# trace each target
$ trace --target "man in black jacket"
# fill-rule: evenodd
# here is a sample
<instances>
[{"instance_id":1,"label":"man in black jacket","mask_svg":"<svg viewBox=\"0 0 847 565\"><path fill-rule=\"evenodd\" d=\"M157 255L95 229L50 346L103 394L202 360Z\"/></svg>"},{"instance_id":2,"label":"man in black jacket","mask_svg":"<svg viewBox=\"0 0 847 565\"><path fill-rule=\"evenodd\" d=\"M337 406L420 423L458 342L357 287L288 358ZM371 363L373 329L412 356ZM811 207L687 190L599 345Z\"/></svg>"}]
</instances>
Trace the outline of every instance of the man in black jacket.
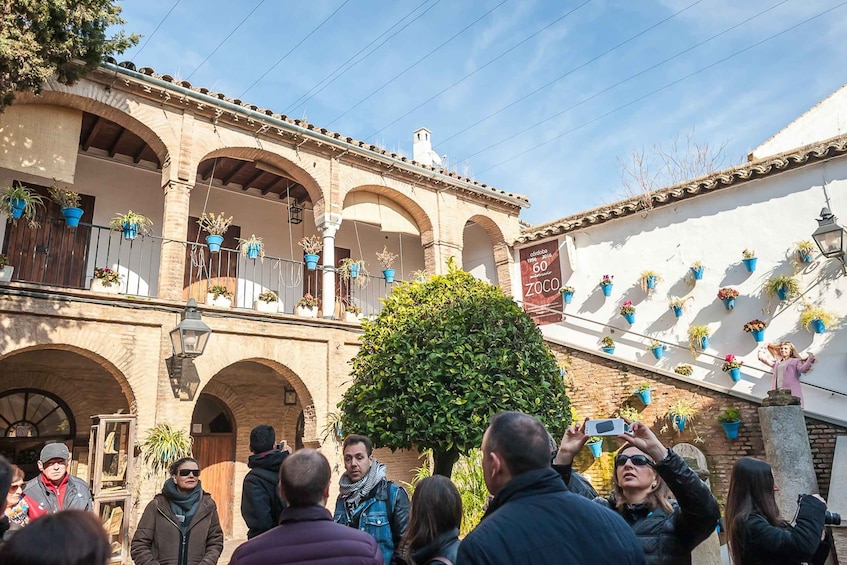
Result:
<instances>
[{"instance_id":1,"label":"man in black jacket","mask_svg":"<svg viewBox=\"0 0 847 565\"><path fill-rule=\"evenodd\" d=\"M482 441L482 465L487 488L494 496L480 524L464 539L459 549L457 565L531 564L535 565L571 563L613 563L617 565L645 565L646 561L638 541L625 521L613 512L567 490L558 473L551 469L548 435L543 425L535 418L518 412L503 412L492 417Z\"/></svg>"},{"instance_id":2,"label":"man in black jacket","mask_svg":"<svg viewBox=\"0 0 847 565\"><path fill-rule=\"evenodd\" d=\"M242 515L248 527L248 540L278 526L280 514L286 505L280 494L278 486L279 469L289 453L276 448L275 429L269 425L259 425L252 430L250 436L250 449L253 454L248 458L248 467L252 470L244 477L241 507Z\"/></svg>"}]
</instances>

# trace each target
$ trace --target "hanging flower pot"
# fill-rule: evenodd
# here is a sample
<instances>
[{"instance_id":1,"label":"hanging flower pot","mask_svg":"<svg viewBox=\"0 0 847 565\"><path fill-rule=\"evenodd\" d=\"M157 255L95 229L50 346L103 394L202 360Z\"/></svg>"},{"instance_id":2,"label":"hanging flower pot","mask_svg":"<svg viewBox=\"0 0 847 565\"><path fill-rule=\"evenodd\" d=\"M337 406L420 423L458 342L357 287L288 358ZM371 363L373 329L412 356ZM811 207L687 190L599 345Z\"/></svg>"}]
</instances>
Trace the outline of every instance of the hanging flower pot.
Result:
<instances>
[{"instance_id":1,"label":"hanging flower pot","mask_svg":"<svg viewBox=\"0 0 847 565\"><path fill-rule=\"evenodd\" d=\"M222 235L217 235L211 234L206 236L206 241L208 246L211 253L219 253L224 239Z\"/></svg>"},{"instance_id":2,"label":"hanging flower pot","mask_svg":"<svg viewBox=\"0 0 847 565\"><path fill-rule=\"evenodd\" d=\"M351 262L349 268L349 274L350 278L357 278L359 274L359 270L360 266L358 262Z\"/></svg>"},{"instance_id":3,"label":"hanging flower pot","mask_svg":"<svg viewBox=\"0 0 847 565\"><path fill-rule=\"evenodd\" d=\"M11 217L14 219L19 219L21 218L26 207L26 201L18 198L14 198L10 200L9 206L10 204Z\"/></svg>"},{"instance_id":4,"label":"hanging flower pot","mask_svg":"<svg viewBox=\"0 0 847 565\"><path fill-rule=\"evenodd\" d=\"M826 328L825 323L820 319L816 319L811 321L811 326L813 330L816 334L821 334L825 332Z\"/></svg>"},{"instance_id":5,"label":"hanging flower pot","mask_svg":"<svg viewBox=\"0 0 847 565\"><path fill-rule=\"evenodd\" d=\"M755 272L757 264L757 258L747 258L742 260L748 272L753 273L751 272Z\"/></svg>"},{"instance_id":6,"label":"hanging flower pot","mask_svg":"<svg viewBox=\"0 0 847 565\"><path fill-rule=\"evenodd\" d=\"M84 211L79 207L81 200L80 195L75 191L64 189L60 189L54 180L54 184L48 190L49 197L53 201L61 208L61 212L65 220L66 225L71 228L76 228Z\"/></svg>"},{"instance_id":7,"label":"hanging flower pot","mask_svg":"<svg viewBox=\"0 0 847 565\"><path fill-rule=\"evenodd\" d=\"M562 294L563 298L565 304L569 304L572 303L572 299L576 288L569 286L564 286L560 288L560 293Z\"/></svg>"},{"instance_id":8,"label":"hanging flower pot","mask_svg":"<svg viewBox=\"0 0 847 565\"><path fill-rule=\"evenodd\" d=\"M780 301L785 301L788 297L788 290L785 286L781 286L781 287L777 289L777 295Z\"/></svg>"},{"instance_id":9,"label":"hanging flower pot","mask_svg":"<svg viewBox=\"0 0 847 565\"><path fill-rule=\"evenodd\" d=\"M601 350L608 354L613 354L615 350L615 343L613 339L609 336L604 336L601 341Z\"/></svg>"},{"instance_id":10,"label":"hanging flower pot","mask_svg":"<svg viewBox=\"0 0 847 565\"><path fill-rule=\"evenodd\" d=\"M132 240L136 238L138 234L139 226L137 223L131 223L124 222L122 225L122 231L124 239L128 240Z\"/></svg>"},{"instance_id":11,"label":"hanging flower pot","mask_svg":"<svg viewBox=\"0 0 847 565\"><path fill-rule=\"evenodd\" d=\"M604 346L600 349L602 349L602 351L608 354L614 354L615 348L615 346Z\"/></svg>"},{"instance_id":12,"label":"hanging flower pot","mask_svg":"<svg viewBox=\"0 0 847 565\"><path fill-rule=\"evenodd\" d=\"M742 329L746 332L749 332L754 339L757 343L761 343L764 339L764 331L767 326L767 323L759 319L755 319L745 323Z\"/></svg>"},{"instance_id":13,"label":"hanging flower pot","mask_svg":"<svg viewBox=\"0 0 847 565\"><path fill-rule=\"evenodd\" d=\"M650 349L656 359L659 360L663 358L664 356L664 346L658 346Z\"/></svg>"},{"instance_id":14,"label":"hanging flower pot","mask_svg":"<svg viewBox=\"0 0 847 565\"><path fill-rule=\"evenodd\" d=\"M383 273L386 283L393 283L394 281L395 273L395 269L384 269Z\"/></svg>"},{"instance_id":15,"label":"hanging flower pot","mask_svg":"<svg viewBox=\"0 0 847 565\"><path fill-rule=\"evenodd\" d=\"M619 312L626 320L629 324L633 324L635 320L635 307L631 301L625 301L621 306Z\"/></svg>"},{"instance_id":16,"label":"hanging flower pot","mask_svg":"<svg viewBox=\"0 0 847 565\"><path fill-rule=\"evenodd\" d=\"M62 208L61 211L66 223L67 227L75 228L79 226L80 219L83 214L83 210L81 208L73 207L68 207L66 208Z\"/></svg>"},{"instance_id":17,"label":"hanging flower pot","mask_svg":"<svg viewBox=\"0 0 847 565\"><path fill-rule=\"evenodd\" d=\"M599 458L602 454L602 440L594 442L591 442L587 444L594 458Z\"/></svg>"},{"instance_id":18,"label":"hanging flower pot","mask_svg":"<svg viewBox=\"0 0 847 565\"><path fill-rule=\"evenodd\" d=\"M633 313L629 314L622 314L625 319L629 324L633 324L635 321L635 315L636 314Z\"/></svg>"},{"instance_id":19,"label":"hanging flower pot","mask_svg":"<svg viewBox=\"0 0 847 565\"><path fill-rule=\"evenodd\" d=\"M319 259L319 254L308 253L304 255L304 259L306 266L308 270L315 270L317 266L317 263Z\"/></svg>"},{"instance_id":20,"label":"hanging flower pot","mask_svg":"<svg viewBox=\"0 0 847 565\"><path fill-rule=\"evenodd\" d=\"M672 310L675 316L675 317L679 318L682 316L683 312L683 307L681 306L671 306Z\"/></svg>"},{"instance_id":21,"label":"hanging flower pot","mask_svg":"<svg viewBox=\"0 0 847 565\"><path fill-rule=\"evenodd\" d=\"M735 298L727 298L723 300L723 302L726 309L727 310L733 310L734 308L735 302Z\"/></svg>"},{"instance_id":22,"label":"hanging flower pot","mask_svg":"<svg viewBox=\"0 0 847 565\"><path fill-rule=\"evenodd\" d=\"M709 346L709 336L705 336L700 338L700 349L704 350L708 348Z\"/></svg>"},{"instance_id":23,"label":"hanging flower pot","mask_svg":"<svg viewBox=\"0 0 847 565\"><path fill-rule=\"evenodd\" d=\"M657 277L652 275L647 277L646 284L648 289L655 289L657 282Z\"/></svg>"},{"instance_id":24,"label":"hanging flower pot","mask_svg":"<svg viewBox=\"0 0 847 565\"><path fill-rule=\"evenodd\" d=\"M604 296L608 297L612 295L613 284L610 283L610 284L602 286L602 289Z\"/></svg>"},{"instance_id":25,"label":"hanging flower pot","mask_svg":"<svg viewBox=\"0 0 847 565\"><path fill-rule=\"evenodd\" d=\"M764 329L759 329L761 330L751 330L751 335L757 343L759 343L763 342L764 338Z\"/></svg>"},{"instance_id":26,"label":"hanging flower pot","mask_svg":"<svg viewBox=\"0 0 847 565\"><path fill-rule=\"evenodd\" d=\"M603 294L607 297L611 296L613 285L612 278L613 280L613 275L603 275L599 284L602 290Z\"/></svg>"},{"instance_id":27,"label":"hanging flower pot","mask_svg":"<svg viewBox=\"0 0 847 565\"><path fill-rule=\"evenodd\" d=\"M720 422L725 432L727 439L737 439L740 425L740 420L733 422Z\"/></svg>"},{"instance_id":28,"label":"hanging flower pot","mask_svg":"<svg viewBox=\"0 0 847 565\"><path fill-rule=\"evenodd\" d=\"M800 262L807 263L812 262L815 245L811 240L804 240L796 243L797 247L797 252Z\"/></svg>"},{"instance_id":29,"label":"hanging flower pot","mask_svg":"<svg viewBox=\"0 0 847 565\"><path fill-rule=\"evenodd\" d=\"M701 265L697 265L690 268L691 273L693 274L694 280L702 280L704 273L705 266Z\"/></svg>"},{"instance_id":30,"label":"hanging flower pot","mask_svg":"<svg viewBox=\"0 0 847 565\"><path fill-rule=\"evenodd\" d=\"M736 408L727 408L720 414L719 414L717 419L724 429L727 439L737 439L740 423L740 411Z\"/></svg>"},{"instance_id":31,"label":"hanging flower pot","mask_svg":"<svg viewBox=\"0 0 847 565\"><path fill-rule=\"evenodd\" d=\"M728 371L729 375L733 381L734 382L739 382L740 380L740 368L733 368Z\"/></svg>"},{"instance_id":32,"label":"hanging flower pot","mask_svg":"<svg viewBox=\"0 0 847 565\"><path fill-rule=\"evenodd\" d=\"M683 415L673 414L672 417L672 421L674 425L680 432L684 431L686 423L687 417Z\"/></svg>"},{"instance_id":33,"label":"hanging flower pot","mask_svg":"<svg viewBox=\"0 0 847 565\"><path fill-rule=\"evenodd\" d=\"M260 248L259 244L254 243L252 244L248 244L246 250L247 257L250 259L255 259L259 257Z\"/></svg>"},{"instance_id":34,"label":"hanging flower pot","mask_svg":"<svg viewBox=\"0 0 847 565\"><path fill-rule=\"evenodd\" d=\"M651 388L646 383L642 385L635 391L644 405L649 406L652 400L651 395Z\"/></svg>"},{"instance_id":35,"label":"hanging flower pot","mask_svg":"<svg viewBox=\"0 0 847 565\"><path fill-rule=\"evenodd\" d=\"M740 368L743 364L743 361L737 359L736 356L732 354L726 355L724 363L722 367L722 371L726 372L734 382L738 382L740 379Z\"/></svg>"},{"instance_id":36,"label":"hanging flower pot","mask_svg":"<svg viewBox=\"0 0 847 565\"><path fill-rule=\"evenodd\" d=\"M717 296L724 304L725 308L728 310L733 310L735 303L735 299L738 297L739 293L738 291L730 287L725 287L718 290Z\"/></svg>"},{"instance_id":37,"label":"hanging flower pot","mask_svg":"<svg viewBox=\"0 0 847 565\"><path fill-rule=\"evenodd\" d=\"M110 220L109 225L112 230L121 232L125 240L134 240L139 234L146 235L150 234L153 223L150 219L143 215L130 210L125 213L118 213Z\"/></svg>"}]
</instances>

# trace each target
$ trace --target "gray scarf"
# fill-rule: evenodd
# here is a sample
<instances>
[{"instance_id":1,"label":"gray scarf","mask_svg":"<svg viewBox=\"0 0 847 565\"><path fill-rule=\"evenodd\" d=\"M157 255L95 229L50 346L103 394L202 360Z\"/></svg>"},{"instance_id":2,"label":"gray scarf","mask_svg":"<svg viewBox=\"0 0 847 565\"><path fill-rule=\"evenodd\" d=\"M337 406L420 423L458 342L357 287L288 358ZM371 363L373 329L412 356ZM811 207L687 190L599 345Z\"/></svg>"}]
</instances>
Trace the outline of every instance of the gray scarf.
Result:
<instances>
[{"instance_id":1,"label":"gray scarf","mask_svg":"<svg viewBox=\"0 0 847 565\"><path fill-rule=\"evenodd\" d=\"M352 483L346 473L341 476L339 490L341 498L344 499L348 507L355 508L362 500L366 499L369 494L386 476L386 466L374 459L368 473L357 482Z\"/></svg>"}]
</instances>

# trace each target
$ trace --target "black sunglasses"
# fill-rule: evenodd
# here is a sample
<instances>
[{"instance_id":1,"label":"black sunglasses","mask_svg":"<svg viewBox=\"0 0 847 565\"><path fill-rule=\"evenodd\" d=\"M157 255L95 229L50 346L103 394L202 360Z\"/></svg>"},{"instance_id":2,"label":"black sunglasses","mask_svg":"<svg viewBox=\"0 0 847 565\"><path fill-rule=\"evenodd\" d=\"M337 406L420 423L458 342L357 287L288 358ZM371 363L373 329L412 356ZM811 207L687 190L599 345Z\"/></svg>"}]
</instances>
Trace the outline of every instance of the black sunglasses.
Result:
<instances>
[{"instance_id":1,"label":"black sunglasses","mask_svg":"<svg viewBox=\"0 0 847 565\"><path fill-rule=\"evenodd\" d=\"M649 466L653 467L654 463L646 456L641 454L628 455L624 454L618 454L615 459L615 464L618 468L624 466L628 460L632 462L633 465L638 466Z\"/></svg>"},{"instance_id":2,"label":"black sunglasses","mask_svg":"<svg viewBox=\"0 0 847 565\"><path fill-rule=\"evenodd\" d=\"M178 471L179 476L184 477L188 476L190 474L196 476L194 477L199 477L200 475L200 469L182 469Z\"/></svg>"}]
</instances>

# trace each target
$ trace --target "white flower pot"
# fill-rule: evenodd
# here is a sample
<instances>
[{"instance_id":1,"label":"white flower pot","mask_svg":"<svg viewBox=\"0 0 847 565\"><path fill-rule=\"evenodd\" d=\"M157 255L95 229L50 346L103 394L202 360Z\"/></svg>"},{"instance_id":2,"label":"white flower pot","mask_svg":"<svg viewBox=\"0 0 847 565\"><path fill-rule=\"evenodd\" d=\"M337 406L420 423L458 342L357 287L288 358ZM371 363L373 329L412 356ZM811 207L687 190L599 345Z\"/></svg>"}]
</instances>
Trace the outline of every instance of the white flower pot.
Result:
<instances>
[{"instance_id":1,"label":"white flower pot","mask_svg":"<svg viewBox=\"0 0 847 565\"><path fill-rule=\"evenodd\" d=\"M223 295L219 295L216 299L214 294L210 293L207 293L206 300L206 304L217 307L226 308L231 308L232 299Z\"/></svg>"},{"instance_id":2,"label":"white flower pot","mask_svg":"<svg viewBox=\"0 0 847 565\"><path fill-rule=\"evenodd\" d=\"M278 313L282 309L282 305L280 301L267 302L260 300L254 300L253 305L254 310L259 312L270 313Z\"/></svg>"},{"instance_id":3,"label":"white flower pot","mask_svg":"<svg viewBox=\"0 0 847 565\"><path fill-rule=\"evenodd\" d=\"M7 265L0 269L0 282L11 282L11 278L15 267Z\"/></svg>"},{"instance_id":4,"label":"white flower pot","mask_svg":"<svg viewBox=\"0 0 847 565\"><path fill-rule=\"evenodd\" d=\"M91 279L90 290L96 292L110 294L118 294L121 288L120 283L113 283L108 286L105 285L103 279Z\"/></svg>"},{"instance_id":5,"label":"white flower pot","mask_svg":"<svg viewBox=\"0 0 847 565\"><path fill-rule=\"evenodd\" d=\"M308 307L296 306L293 313L297 316L305 317L316 318L318 313L318 307Z\"/></svg>"},{"instance_id":6,"label":"white flower pot","mask_svg":"<svg viewBox=\"0 0 847 565\"><path fill-rule=\"evenodd\" d=\"M347 322L356 323L360 322L360 315L352 312L346 311L344 314L344 321Z\"/></svg>"}]
</instances>

